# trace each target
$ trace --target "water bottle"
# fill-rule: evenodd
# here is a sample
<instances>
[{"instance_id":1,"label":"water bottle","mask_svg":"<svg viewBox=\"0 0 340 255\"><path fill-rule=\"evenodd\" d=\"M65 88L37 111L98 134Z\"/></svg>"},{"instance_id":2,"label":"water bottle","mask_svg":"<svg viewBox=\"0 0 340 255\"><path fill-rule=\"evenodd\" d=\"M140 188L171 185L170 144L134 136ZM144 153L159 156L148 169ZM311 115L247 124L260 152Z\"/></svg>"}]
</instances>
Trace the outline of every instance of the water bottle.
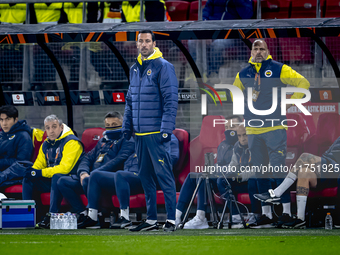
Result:
<instances>
[{"instance_id":1,"label":"water bottle","mask_svg":"<svg viewBox=\"0 0 340 255\"><path fill-rule=\"evenodd\" d=\"M62 227L62 215L58 213L57 215L56 224L56 229L61 229Z\"/></svg>"},{"instance_id":2,"label":"water bottle","mask_svg":"<svg viewBox=\"0 0 340 255\"><path fill-rule=\"evenodd\" d=\"M50 229L55 229L55 213L51 213L50 218Z\"/></svg>"},{"instance_id":3,"label":"water bottle","mask_svg":"<svg viewBox=\"0 0 340 255\"><path fill-rule=\"evenodd\" d=\"M72 220L71 223L72 221L71 225L71 229L77 229L77 218L75 214L72 214L71 217Z\"/></svg>"},{"instance_id":4,"label":"water bottle","mask_svg":"<svg viewBox=\"0 0 340 255\"><path fill-rule=\"evenodd\" d=\"M71 216L72 217L71 213L69 212L67 212L66 215L66 224L65 229L71 229L72 220Z\"/></svg>"},{"instance_id":5,"label":"water bottle","mask_svg":"<svg viewBox=\"0 0 340 255\"><path fill-rule=\"evenodd\" d=\"M333 224L331 214L328 212L325 218L325 229L330 230L332 230L332 226Z\"/></svg>"}]
</instances>

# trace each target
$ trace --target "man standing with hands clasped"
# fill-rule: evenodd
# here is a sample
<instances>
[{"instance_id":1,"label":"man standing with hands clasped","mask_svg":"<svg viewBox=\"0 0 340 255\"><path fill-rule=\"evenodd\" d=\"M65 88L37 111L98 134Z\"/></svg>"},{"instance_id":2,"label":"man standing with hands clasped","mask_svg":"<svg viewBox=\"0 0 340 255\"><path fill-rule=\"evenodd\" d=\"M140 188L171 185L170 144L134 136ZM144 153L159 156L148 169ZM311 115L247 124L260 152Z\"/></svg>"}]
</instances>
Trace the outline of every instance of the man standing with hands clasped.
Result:
<instances>
[{"instance_id":1,"label":"man standing with hands clasped","mask_svg":"<svg viewBox=\"0 0 340 255\"><path fill-rule=\"evenodd\" d=\"M175 124L178 102L178 83L173 65L163 59L162 54L156 46L155 37L152 31L148 30L144 30L139 33L136 45L139 53L136 63L130 68L130 86L127 94L123 127L123 131L125 139L130 139L133 131L135 133L136 151L138 160L139 174L145 194L147 209L147 220L129 231L149 231L158 229L157 220L156 187L157 181L164 193L165 203L167 214L167 220L163 227L164 231L175 231L176 192L174 176L172 171L172 167L170 153L170 143L172 132L175 128Z\"/></svg>"},{"instance_id":2,"label":"man standing with hands clasped","mask_svg":"<svg viewBox=\"0 0 340 255\"><path fill-rule=\"evenodd\" d=\"M247 66L240 71L235 78L234 85L242 90L244 94L245 113L244 117L246 125L246 130L251 157L250 165L261 168L269 163L273 168L285 165L287 142L286 127L280 124L286 119L286 115L281 115L281 88L291 85L301 89L308 89L310 85L307 79L285 64L274 61L269 53L267 45L265 41L257 38L252 45L251 56ZM261 171L257 171L255 176L257 180L259 192L263 193L271 189L271 183L270 178L274 178L277 186L281 184L286 173L275 172L267 175L262 175ZM270 228L274 227L274 222L271 207L268 203L262 203L262 215L253 228ZM288 190L281 195L281 202L283 206L283 214L278 220L278 226L291 221L290 195ZM303 97L305 93L299 93L295 92L290 99L299 99ZM277 103L277 108L272 112L273 98ZM277 96L273 92L273 88L277 88ZM263 112L268 109L272 113L265 114ZM251 97L251 101L247 103L248 97ZM292 105L287 105L287 110L288 108ZM237 100L234 96L233 100Z\"/></svg>"}]
</instances>

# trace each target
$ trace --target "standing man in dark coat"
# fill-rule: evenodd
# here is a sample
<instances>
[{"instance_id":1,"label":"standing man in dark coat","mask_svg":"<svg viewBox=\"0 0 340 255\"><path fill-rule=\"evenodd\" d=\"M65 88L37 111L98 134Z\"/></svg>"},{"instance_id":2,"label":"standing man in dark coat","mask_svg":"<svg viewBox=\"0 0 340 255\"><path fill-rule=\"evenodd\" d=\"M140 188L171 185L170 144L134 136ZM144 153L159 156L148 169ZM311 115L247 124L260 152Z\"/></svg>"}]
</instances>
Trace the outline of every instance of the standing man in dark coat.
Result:
<instances>
[{"instance_id":1,"label":"standing man in dark coat","mask_svg":"<svg viewBox=\"0 0 340 255\"><path fill-rule=\"evenodd\" d=\"M138 36L137 47L140 53L135 64L130 68L130 85L126 99L126 103L123 127L124 137L129 140L133 132L135 133L136 151L138 159L139 170L139 174L145 194L147 207L147 220L135 228L129 230L133 231L152 230L158 229L157 222L156 187L156 181L158 181L164 193L167 216L166 224L163 227L165 231L175 231L175 225L176 192L174 176L172 170L170 151L170 143L172 132L175 128L175 124L178 102L178 83L173 65L163 59L162 54L156 46L155 37L152 31L145 30L140 32Z\"/></svg>"}]
</instances>

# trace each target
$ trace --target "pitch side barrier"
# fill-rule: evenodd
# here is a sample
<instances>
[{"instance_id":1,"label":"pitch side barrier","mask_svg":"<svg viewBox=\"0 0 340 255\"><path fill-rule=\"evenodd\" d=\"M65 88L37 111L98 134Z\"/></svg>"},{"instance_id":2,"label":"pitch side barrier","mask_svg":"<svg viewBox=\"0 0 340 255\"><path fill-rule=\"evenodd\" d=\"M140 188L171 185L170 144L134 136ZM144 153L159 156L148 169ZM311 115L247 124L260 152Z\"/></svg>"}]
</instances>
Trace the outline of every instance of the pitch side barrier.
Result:
<instances>
[{"instance_id":1,"label":"pitch side barrier","mask_svg":"<svg viewBox=\"0 0 340 255\"><path fill-rule=\"evenodd\" d=\"M172 41L183 54L191 67L197 81L199 94L206 94L207 89L214 92L214 88L208 86L203 81L203 76L195 61L183 43L184 40L230 39L237 39L241 41L250 48L252 39L259 38L268 38L272 39L289 38L311 38L322 50L334 73L338 86L340 86L340 71L336 61L332 53L323 40L324 37L338 37L340 24L340 20L335 18L316 18L314 19L247 20L209 21L154 22L125 23L115 24L92 23L76 24L60 24L56 25L30 24L18 26L8 25L5 24L0 26L0 44L17 44L21 45L32 44L38 44L51 60L60 78L65 96L64 102L67 107L67 114L68 124L72 129L73 125L73 118L72 105L76 104L71 100L72 95L69 89L69 84L66 78L65 73L59 61L54 52L50 49L49 44L54 43L80 43L101 42L105 43L117 58L124 70L127 80L129 79L129 67L125 58L114 44L118 42L136 41L139 31L147 29L154 31L157 41ZM330 102L339 102L339 89L333 88L329 90L334 94ZM3 105L7 103L1 85L0 88L0 104ZM311 102L317 102L321 99L317 95L313 96L313 92L311 92ZM196 97L200 100L200 96Z\"/></svg>"}]
</instances>

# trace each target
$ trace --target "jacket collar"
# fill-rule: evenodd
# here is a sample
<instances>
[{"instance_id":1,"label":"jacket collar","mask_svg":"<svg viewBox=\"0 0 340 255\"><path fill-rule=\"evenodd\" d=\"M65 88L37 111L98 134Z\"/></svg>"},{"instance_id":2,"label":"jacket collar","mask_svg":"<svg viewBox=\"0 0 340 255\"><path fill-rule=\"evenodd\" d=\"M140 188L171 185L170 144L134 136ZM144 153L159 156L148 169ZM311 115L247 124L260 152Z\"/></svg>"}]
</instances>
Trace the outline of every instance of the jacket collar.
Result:
<instances>
[{"instance_id":1,"label":"jacket collar","mask_svg":"<svg viewBox=\"0 0 340 255\"><path fill-rule=\"evenodd\" d=\"M268 55L267 59L264 61L260 63L257 63L252 61L252 57L251 56L248 62L249 63L255 67L257 73L259 72L262 66L264 66L268 65L268 63L272 60L272 56L270 55Z\"/></svg>"},{"instance_id":2,"label":"jacket collar","mask_svg":"<svg viewBox=\"0 0 340 255\"><path fill-rule=\"evenodd\" d=\"M147 59L142 60L141 54L139 54L139 57L138 55L137 59L138 62L141 66L144 60L145 61L159 58L163 58L162 52L161 52L157 46L156 48L155 46L154 51Z\"/></svg>"}]
</instances>

